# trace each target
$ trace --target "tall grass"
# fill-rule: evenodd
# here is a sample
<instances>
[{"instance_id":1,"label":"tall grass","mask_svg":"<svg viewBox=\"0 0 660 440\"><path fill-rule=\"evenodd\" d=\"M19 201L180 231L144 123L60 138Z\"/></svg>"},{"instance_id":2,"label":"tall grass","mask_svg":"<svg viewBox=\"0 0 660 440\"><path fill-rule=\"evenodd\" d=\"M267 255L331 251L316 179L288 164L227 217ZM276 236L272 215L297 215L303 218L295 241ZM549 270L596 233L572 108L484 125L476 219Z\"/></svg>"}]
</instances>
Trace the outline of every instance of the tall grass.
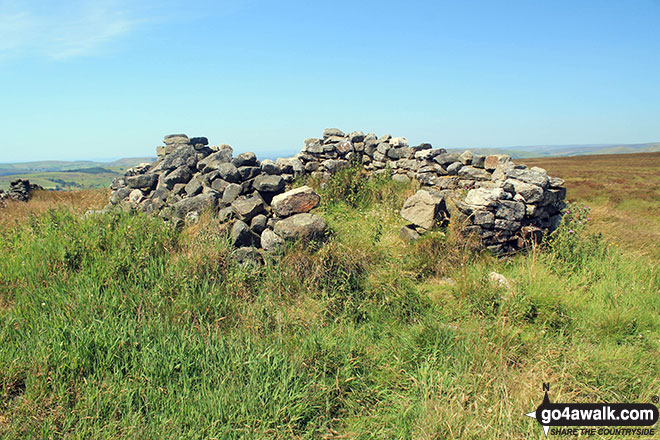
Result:
<instances>
[{"instance_id":1,"label":"tall grass","mask_svg":"<svg viewBox=\"0 0 660 440\"><path fill-rule=\"evenodd\" d=\"M159 220L116 212L87 217L68 210L49 211L0 230L0 434L4 438L354 438L359 439L538 438L542 430L524 415L541 403L541 382L549 382L554 401L646 401L659 390L659 272L645 257L631 257L590 234L589 225L577 231L568 220L545 247L501 260L476 249L450 229L434 232L413 245L398 238L400 203L417 188L383 178L368 179L350 168L324 186L321 210L332 232L324 244L291 244L258 267L241 266L232 257L225 226L212 216L203 216L199 224L175 231ZM511 290L490 283L487 274L495 269L511 280Z\"/></svg>"}]
</instances>

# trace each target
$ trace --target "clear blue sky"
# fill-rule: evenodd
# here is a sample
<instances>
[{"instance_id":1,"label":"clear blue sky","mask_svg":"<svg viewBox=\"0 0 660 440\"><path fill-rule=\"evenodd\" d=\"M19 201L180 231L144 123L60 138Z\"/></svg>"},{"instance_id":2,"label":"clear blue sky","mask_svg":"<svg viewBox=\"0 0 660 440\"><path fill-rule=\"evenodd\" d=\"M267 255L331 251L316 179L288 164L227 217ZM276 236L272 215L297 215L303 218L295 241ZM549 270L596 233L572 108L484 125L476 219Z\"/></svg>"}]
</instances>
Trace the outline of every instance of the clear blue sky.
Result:
<instances>
[{"instance_id":1,"label":"clear blue sky","mask_svg":"<svg viewBox=\"0 0 660 440\"><path fill-rule=\"evenodd\" d=\"M324 126L405 136L413 143L429 141L436 146L462 147L599 143L638 143L660 140L660 0L584 1L303 1L261 1L85 0L57 2L0 0L0 162L51 159L93 159L153 155L164 134L182 132L194 136L205 135L215 144L229 143L238 151L299 151L305 137L319 136Z\"/></svg>"}]
</instances>

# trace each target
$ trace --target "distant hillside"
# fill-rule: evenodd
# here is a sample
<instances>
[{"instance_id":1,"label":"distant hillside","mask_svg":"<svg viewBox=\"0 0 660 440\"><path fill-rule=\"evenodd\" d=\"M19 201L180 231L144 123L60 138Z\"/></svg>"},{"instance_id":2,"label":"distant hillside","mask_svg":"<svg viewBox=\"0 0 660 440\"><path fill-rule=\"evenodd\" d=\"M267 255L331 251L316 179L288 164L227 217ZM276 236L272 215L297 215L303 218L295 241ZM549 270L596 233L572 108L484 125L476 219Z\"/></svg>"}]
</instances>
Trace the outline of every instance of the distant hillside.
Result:
<instances>
[{"instance_id":1,"label":"distant hillside","mask_svg":"<svg viewBox=\"0 0 660 440\"><path fill-rule=\"evenodd\" d=\"M558 157L576 156L600 154L622 154L639 153L660 152L660 142L654 143L632 144L595 144L573 145L551 145L535 146L493 147L478 147L470 148L471 151L480 154L508 154L514 158ZM463 152L466 148L459 148L457 149L448 149L451 151Z\"/></svg>"},{"instance_id":2,"label":"distant hillside","mask_svg":"<svg viewBox=\"0 0 660 440\"><path fill-rule=\"evenodd\" d=\"M42 161L6 164L0 164L0 189L7 189L11 181L19 178L28 179L32 182L40 185L47 189L64 190L107 187L114 177L122 175L129 168L143 162L152 162L156 159L152 157L137 157L133 158L125 158L109 162L81 161Z\"/></svg>"}]
</instances>

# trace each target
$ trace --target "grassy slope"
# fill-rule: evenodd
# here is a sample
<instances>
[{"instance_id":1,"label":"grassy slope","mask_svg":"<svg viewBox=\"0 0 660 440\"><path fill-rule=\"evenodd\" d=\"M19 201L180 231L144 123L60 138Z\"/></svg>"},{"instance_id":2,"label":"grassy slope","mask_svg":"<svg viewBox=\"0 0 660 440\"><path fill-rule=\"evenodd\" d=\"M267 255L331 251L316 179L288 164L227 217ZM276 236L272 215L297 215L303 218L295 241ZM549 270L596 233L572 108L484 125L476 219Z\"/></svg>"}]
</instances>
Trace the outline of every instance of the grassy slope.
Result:
<instances>
[{"instance_id":1,"label":"grassy slope","mask_svg":"<svg viewBox=\"0 0 660 440\"><path fill-rule=\"evenodd\" d=\"M542 438L540 427L522 415L540 404L542 382L550 382L552 398L561 401L648 401L660 385L659 273L656 260L648 255L631 254L592 237L577 220L565 226L552 247L503 260L477 253L451 231L434 233L412 246L397 237L400 204L415 188L377 180L367 183L346 174L324 189L324 205L319 209L332 230L324 246L291 246L257 270L236 265L224 238L224 227L209 217L177 234L157 220L112 214L84 219L64 211L29 218L17 213L2 225L0 272L0 434L6 437L135 438ZM513 280L510 291L489 284L485 275L494 269ZM90 198L72 205L80 212L96 202Z\"/></svg>"}]
</instances>

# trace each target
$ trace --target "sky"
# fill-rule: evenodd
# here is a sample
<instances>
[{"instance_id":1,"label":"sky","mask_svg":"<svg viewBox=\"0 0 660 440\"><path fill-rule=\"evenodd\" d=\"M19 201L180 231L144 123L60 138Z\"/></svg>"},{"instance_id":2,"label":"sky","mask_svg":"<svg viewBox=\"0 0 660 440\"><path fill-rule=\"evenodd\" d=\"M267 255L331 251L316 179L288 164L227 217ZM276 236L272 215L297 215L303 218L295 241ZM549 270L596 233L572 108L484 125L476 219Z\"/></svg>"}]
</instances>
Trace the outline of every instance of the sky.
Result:
<instances>
[{"instance_id":1,"label":"sky","mask_svg":"<svg viewBox=\"0 0 660 440\"><path fill-rule=\"evenodd\" d=\"M43 160L91 160L154 155L165 134L176 133L208 137L212 145L228 143L237 151L296 153L306 137L319 137L326 126L407 137L411 144L430 142L437 147L461 148L536 145L660 142L660 0L482 1L258 1L0 0L0 162Z\"/></svg>"}]
</instances>

